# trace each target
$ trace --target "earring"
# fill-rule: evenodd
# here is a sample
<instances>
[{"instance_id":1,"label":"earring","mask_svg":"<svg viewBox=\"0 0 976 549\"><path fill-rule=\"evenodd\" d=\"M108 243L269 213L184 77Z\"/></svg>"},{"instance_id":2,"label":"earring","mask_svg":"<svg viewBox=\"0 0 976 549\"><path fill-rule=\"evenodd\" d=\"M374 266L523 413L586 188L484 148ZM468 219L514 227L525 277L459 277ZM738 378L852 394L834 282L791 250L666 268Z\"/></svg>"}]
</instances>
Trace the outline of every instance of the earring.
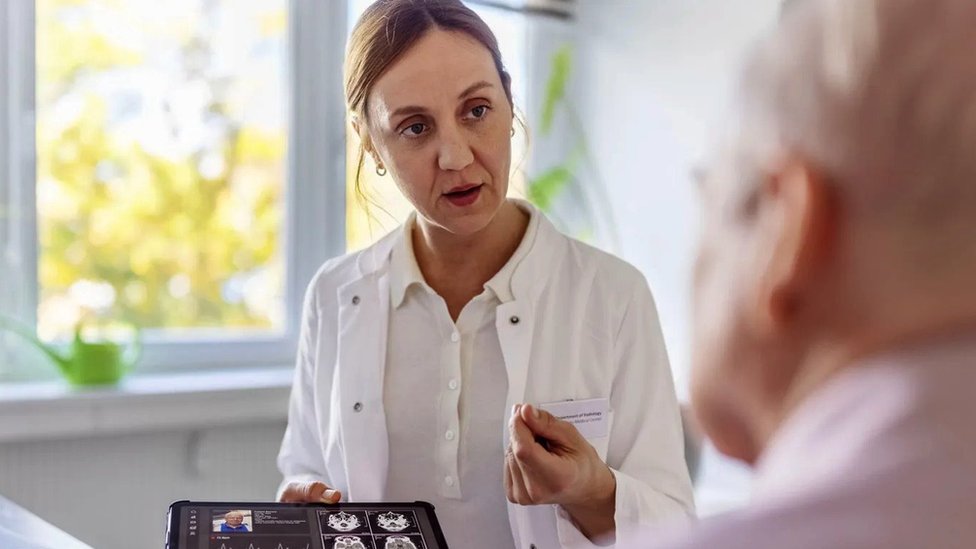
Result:
<instances>
[{"instance_id":1,"label":"earring","mask_svg":"<svg viewBox=\"0 0 976 549\"><path fill-rule=\"evenodd\" d=\"M513 125L510 133L512 137L514 137L516 132L516 131Z\"/></svg>"},{"instance_id":2,"label":"earring","mask_svg":"<svg viewBox=\"0 0 976 549\"><path fill-rule=\"evenodd\" d=\"M387 169L381 164L377 164L376 168L376 172L378 176L382 177L386 175L387 173Z\"/></svg>"}]
</instances>

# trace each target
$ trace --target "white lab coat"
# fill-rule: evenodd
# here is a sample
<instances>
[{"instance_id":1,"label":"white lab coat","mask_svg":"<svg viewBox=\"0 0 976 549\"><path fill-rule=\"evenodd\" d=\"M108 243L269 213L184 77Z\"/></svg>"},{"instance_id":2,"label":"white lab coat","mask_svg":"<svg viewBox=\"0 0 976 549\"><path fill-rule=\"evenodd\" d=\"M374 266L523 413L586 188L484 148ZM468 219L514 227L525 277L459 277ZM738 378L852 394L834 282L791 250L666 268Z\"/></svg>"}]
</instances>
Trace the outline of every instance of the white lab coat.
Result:
<instances>
[{"instance_id":1,"label":"white lab coat","mask_svg":"<svg viewBox=\"0 0 976 549\"><path fill-rule=\"evenodd\" d=\"M508 375L507 418L514 403L547 403L572 399L609 398L610 436L589 440L617 477L616 522L618 531L672 516L692 514L692 491L684 455L679 409L654 303L643 276L626 262L562 235L543 215L532 249L512 275L513 301L497 306L496 325ZM388 465L388 439L383 393L390 299L389 280L390 252L404 231L395 231L368 249L326 262L314 278L306 294L288 426L277 462L285 481L317 479L341 491L347 501L383 501ZM516 547L544 549L590 545L559 506L523 506L508 504L510 522ZM499 443L508 446L508 429L499 434Z\"/></svg>"}]
</instances>

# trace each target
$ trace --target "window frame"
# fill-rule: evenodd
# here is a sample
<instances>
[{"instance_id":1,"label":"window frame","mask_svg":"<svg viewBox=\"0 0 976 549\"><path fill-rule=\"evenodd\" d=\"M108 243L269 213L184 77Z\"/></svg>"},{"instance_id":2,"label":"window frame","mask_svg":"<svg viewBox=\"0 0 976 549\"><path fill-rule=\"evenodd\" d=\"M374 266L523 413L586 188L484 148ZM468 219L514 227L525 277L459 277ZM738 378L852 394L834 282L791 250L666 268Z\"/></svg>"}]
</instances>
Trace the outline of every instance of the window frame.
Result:
<instances>
[{"instance_id":1,"label":"window frame","mask_svg":"<svg viewBox=\"0 0 976 549\"><path fill-rule=\"evenodd\" d=\"M304 293L308 283L325 259L344 253L346 247L345 146L345 113L341 79L346 32L347 0L288 0L288 79L289 85L287 167L281 242L286 268L284 300L286 321L282 332L214 334L218 330L189 330L190 334L169 335L160 330L145 330L144 353L138 370L147 372L292 364L295 355ZM0 2L0 135L0 272L0 310L35 326L37 321L38 285L38 244L36 206L36 70L36 7L34 1ZM0 337L0 364L25 360L6 351ZM6 210L18 217L1 215Z\"/></svg>"}]
</instances>

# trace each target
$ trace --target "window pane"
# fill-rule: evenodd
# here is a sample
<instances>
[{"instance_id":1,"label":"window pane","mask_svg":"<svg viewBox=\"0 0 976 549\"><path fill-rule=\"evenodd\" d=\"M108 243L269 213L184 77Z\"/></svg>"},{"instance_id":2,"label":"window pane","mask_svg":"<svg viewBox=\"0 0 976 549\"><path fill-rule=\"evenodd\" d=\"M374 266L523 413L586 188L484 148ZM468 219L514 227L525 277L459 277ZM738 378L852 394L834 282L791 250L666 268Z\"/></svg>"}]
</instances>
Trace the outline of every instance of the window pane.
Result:
<instances>
[{"instance_id":1,"label":"window pane","mask_svg":"<svg viewBox=\"0 0 976 549\"><path fill-rule=\"evenodd\" d=\"M37 5L37 199L39 230L39 331L46 337L66 334L82 316L124 321L145 327L172 330L215 328L279 330L284 328L285 269L282 224L286 186L287 88L287 0L38 0Z\"/></svg>"},{"instance_id":2,"label":"window pane","mask_svg":"<svg viewBox=\"0 0 976 549\"><path fill-rule=\"evenodd\" d=\"M356 250L367 246L403 222L413 209L397 188L391 177L378 177L373 170L371 161L366 160L359 181L361 193L356 191L356 175L359 158L359 139L351 130L348 134L347 159L347 244L348 250ZM513 80L513 96L517 112L524 102L527 83L525 79L526 53L526 16L516 12L469 4L484 20L496 35L505 65ZM519 169L526 155L526 148L523 134L519 131L513 141L512 154L513 173L510 183L509 195L524 197L524 177ZM350 30L361 14L373 0L349 0Z\"/></svg>"}]
</instances>

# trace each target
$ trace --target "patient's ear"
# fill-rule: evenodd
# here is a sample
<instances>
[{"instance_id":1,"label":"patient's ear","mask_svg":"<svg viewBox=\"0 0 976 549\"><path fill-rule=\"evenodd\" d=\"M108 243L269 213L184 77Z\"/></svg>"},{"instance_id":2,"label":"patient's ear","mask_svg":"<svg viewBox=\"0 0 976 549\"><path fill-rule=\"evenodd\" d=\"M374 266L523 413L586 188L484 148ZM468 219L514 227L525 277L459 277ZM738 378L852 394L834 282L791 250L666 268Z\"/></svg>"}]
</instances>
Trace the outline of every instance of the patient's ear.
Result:
<instances>
[{"instance_id":1,"label":"patient's ear","mask_svg":"<svg viewBox=\"0 0 976 549\"><path fill-rule=\"evenodd\" d=\"M755 316L756 327L765 335L787 328L799 313L818 273L822 271L832 243L831 236L835 215L828 178L820 170L803 160L794 158L783 161L765 177L759 194L758 263Z\"/></svg>"}]
</instances>

